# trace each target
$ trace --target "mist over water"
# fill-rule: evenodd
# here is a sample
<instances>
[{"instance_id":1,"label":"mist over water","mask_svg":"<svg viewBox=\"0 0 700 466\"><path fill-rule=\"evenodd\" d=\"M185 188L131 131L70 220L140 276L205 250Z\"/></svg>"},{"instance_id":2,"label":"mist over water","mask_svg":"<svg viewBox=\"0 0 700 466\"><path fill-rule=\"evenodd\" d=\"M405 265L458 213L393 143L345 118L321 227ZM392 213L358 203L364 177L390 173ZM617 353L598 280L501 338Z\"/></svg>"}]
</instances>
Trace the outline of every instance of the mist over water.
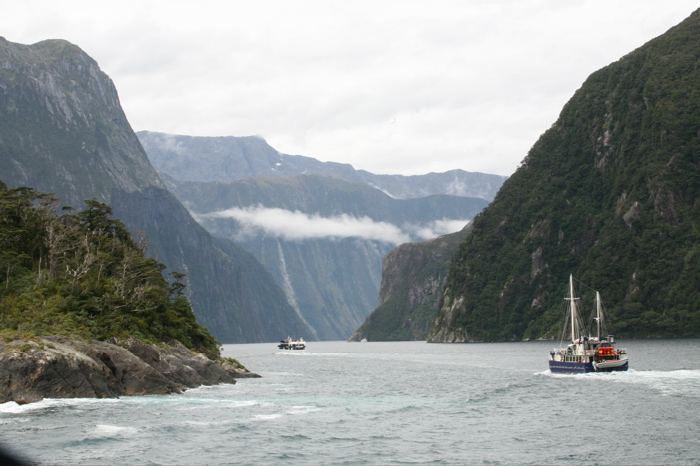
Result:
<instances>
[{"instance_id":1,"label":"mist over water","mask_svg":"<svg viewBox=\"0 0 700 466\"><path fill-rule=\"evenodd\" d=\"M629 349L630 372L566 376L549 374L547 356L553 342L503 343L454 345L419 342L372 343L310 342L306 351L282 352L273 344L225 345L224 355L236 358L263 378L243 379L237 384L192 389L182 395L137 397L103 400L82 399L52 400L21 406L11 403L0 404L0 442L40 464L535 464L697 464L700 460L700 339L620 341L619 346Z\"/></svg>"}]
</instances>

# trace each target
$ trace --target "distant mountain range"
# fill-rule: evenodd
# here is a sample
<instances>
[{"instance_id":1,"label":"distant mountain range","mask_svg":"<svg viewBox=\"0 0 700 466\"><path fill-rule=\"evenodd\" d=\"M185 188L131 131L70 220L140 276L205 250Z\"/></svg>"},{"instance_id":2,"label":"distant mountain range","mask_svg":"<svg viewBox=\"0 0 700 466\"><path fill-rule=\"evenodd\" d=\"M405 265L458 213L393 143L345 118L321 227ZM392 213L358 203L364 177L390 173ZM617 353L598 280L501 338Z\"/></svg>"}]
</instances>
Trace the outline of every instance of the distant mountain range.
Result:
<instances>
[{"instance_id":1,"label":"distant mountain range","mask_svg":"<svg viewBox=\"0 0 700 466\"><path fill-rule=\"evenodd\" d=\"M504 178L496 175L474 174L458 170L447 173L408 177L373 174L355 170L349 165L318 161L312 158L280 154L258 137L205 138L142 132L138 135L152 162L162 174L169 188L211 234L233 240L250 252L265 266L285 292L289 303L312 329L313 337L322 340L348 339L378 304L382 257L403 242L420 241L460 229L489 203L487 199L446 194L455 191L493 194ZM387 194L391 189L396 196Z\"/></svg>"},{"instance_id":2,"label":"distant mountain range","mask_svg":"<svg viewBox=\"0 0 700 466\"><path fill-rule=\"evenodd\" d=\"M459 170L410 176L374 174L363 170L356 170L351 165L333 162L322 162L306 156L283 154L268 145L264 139L255 136L245 137L198 137L141 131L137 134L152 164L160 171L177 181L214 182L230 182L244 178L253 177L273 178L288 177L304 174L316 174L353 182L360 182L380 190L397 199L419 198L437 194L481 198L491 202L507 177Z\"/></svg>"}]
</instances>

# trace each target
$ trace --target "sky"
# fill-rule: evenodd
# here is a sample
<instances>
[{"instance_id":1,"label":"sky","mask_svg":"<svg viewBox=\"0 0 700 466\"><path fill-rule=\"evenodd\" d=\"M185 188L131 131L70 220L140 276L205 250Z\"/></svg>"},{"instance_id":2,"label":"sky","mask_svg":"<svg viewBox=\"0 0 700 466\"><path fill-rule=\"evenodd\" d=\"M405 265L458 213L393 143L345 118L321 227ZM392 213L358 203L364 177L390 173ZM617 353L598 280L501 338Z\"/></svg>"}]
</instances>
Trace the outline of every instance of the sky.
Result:
<instances>
[{"instance_id":1,"label":"sky","mask_svg":"<svg viewBox=\"0 0 700 466\"><path fill-rule=\"evenodd\" d=\"M102 3L92 0L0 0L0 35L12 42L30 44L46 39L66 39L90 54L115 84L132 129L198 136L261 136L279 152L350 164L375 173L414 175L455 169L504 175L512 174L540 135L555 122L561 109L591 73L613 62L687 18L698 6L695 0L617 0L284 0L228 1L126 0Z\"/></svg>"}]
</instances>

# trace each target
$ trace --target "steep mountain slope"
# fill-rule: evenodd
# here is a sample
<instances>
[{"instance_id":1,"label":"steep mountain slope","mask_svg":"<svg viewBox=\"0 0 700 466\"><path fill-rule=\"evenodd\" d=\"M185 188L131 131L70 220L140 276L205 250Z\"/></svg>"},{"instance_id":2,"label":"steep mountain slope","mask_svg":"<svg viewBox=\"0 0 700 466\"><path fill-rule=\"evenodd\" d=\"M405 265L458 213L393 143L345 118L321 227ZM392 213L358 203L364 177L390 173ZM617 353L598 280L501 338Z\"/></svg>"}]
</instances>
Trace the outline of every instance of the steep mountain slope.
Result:
<instances>
[{"instance_id":1,"label":"steep mountain slope","mask_svg":"<svg viewBox=\"0 0 700 466\"><path fill-rule=\"evenodd\" d=\"M139 147L138 139L132 131L120 106L116 89L111 81L100 70L96 62L74 45L60 40L46 40L30 46L12 43L0 37L0 174L9 186L31 186L41 191L58 193L65 204L81 207L84 199L108 199L115 188L132 192L149 186L164 187L157 174Z\"/></svg>"},{"instance_id":2,"label":"steep mountain slope","mask_svg":"<svg viewBox=\"0 0 700 466\"><path fill-rule=\"evenodd\" d=\"M616 62L592 74L563 109L557 122L541 136L515 174L506 182L492 204L473 221L473 232L464 242L452 263L441 308L428 340L435 342L489 341L557 336L568 273L603 293L611 330L622 336L687 336L700 334L700 159L700 11L696 11L686 21Z\"/></svg>"},{"instance_id":3,"label":"steep mountain slope","mask_svg":"<svg viewBox=\"0 0 700 466\"><path fill-rule=\"evenodd\" d=\"M153 168L121 109L115 86L93 60L76 46L61 40L50 40L31 45L15 44L0 38L0 178L10 187L26 185L45 192L53 192L66 204L82 209L83 200L93 198L112 205L115 217L123 219L131 230L142 230L147 234L151 246L149 251L172 270L186 273L189 296L196 316L222 342L273 341L290 332L308 334L307 328L286 301L284 294L252 256L240 248L213 238L197 225L185 209L166 189Z\"/></svg>"},{"instance_id":4,"label":"steep mountain slope","mask_svg":"<svg viewBox=\"0 0 700 466\"><path fill-rule=\"evenodd\" d=\"M229 182L248 177L290 177L302 174L318 174L348 181L362 182L383 191L393 197L400 199L423 197L438 194L444 194L468 197L478 197L491 201L506 178L504 176L453 170L443 173L433 173L411 176L374 174L363 170L355 170L351 165L332 162L323 162L304 156L283 154L268 145L261 137L197 137L142 131L137 134L152 163L157 169L178 181L196 181L203 182L216 181Z\"/></svg>"},{"instance_id":5,"label":"steep mountain slope","mask_svg":"<svg viewBox=\"0 0 700 466\"><path fill-rule=\"evenodd\" d=\"M230 183L172 182L173 193L188 207L198 221L214 235L232 239L256 256L268 269L286 293L287 299L308 324L314 329L316 337L323 340L347 339L376 306L381 273L381 258L399 243L437 236L441 224L454 219L461 227L488 204L484 199L440 195L417 199L397 200L363 183L349 182L318 175L301 175L289 178L249 178Z\"/></svg>"},{"instance_id":6,"label":"steep mountain slope","mask_svg":"<svg viewBox=\"0 0 700 466\"><path fill-rule=\"evenodd\" d=\"M169 258L169 269L184 272L193 303L197 304L195 311L199 323L208 328L221 342L254 342L275 341L290 333L296 335L308 335L308 339L313 339L313 334L289 305L282 290L276 284L271 274L249 253L229 240L212 237L206 230L196 223L170 192L152 187L136 192L116 191L110 200L114 210L120 212L122 220L136 230L148 232L149 248L159 256L161 251Z\"/></svg>"},{"instance_id":7,"label":"steep mountain slope","mask_svg":"<svg viewBox=\"0 0 700 466\"><path fill-rule=\"evenodd\" d=\"M418 243L405 243L394 249L384 257L382 264L382 280L379 295L380 304L353 335L349 341L391 341L422 340L426 339L435 317L439 309L440 299L451 261L459 246L472 227L468 226L461 231Z\"/></svg>"}]
</instances>

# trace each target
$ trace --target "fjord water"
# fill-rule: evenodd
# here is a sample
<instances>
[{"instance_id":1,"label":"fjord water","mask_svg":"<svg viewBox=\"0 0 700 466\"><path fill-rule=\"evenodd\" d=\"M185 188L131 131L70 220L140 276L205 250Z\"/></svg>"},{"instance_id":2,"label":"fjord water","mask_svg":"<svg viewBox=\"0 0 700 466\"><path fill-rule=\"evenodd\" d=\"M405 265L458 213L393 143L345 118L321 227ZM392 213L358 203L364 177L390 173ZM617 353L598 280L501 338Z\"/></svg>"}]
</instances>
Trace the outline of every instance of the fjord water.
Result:
<instances>
[{"instance_id":1,"label":"fjord water","mask_svg":"<svg viewBox=\"0 0 700 466\"><path fill-rule=\"evenodd\" d=\"M547 358L552 342L473 344L428 344L424 342L347 343L343 342L310 342L306 351L279 351L274 344L224 345L224 355L234 357L263 378L240 380L237 384L192 389L181 395L135 397L101 400L86 399L48 400L23 406L7 403L0 405L0 442L40 464L248 464L252 465L387 464L699 464L700 460L700 339L683 340L636 340L619 342L630 354L631 370L627 372L568 376L549 374Z\"/></svg>"}]
</instances>

